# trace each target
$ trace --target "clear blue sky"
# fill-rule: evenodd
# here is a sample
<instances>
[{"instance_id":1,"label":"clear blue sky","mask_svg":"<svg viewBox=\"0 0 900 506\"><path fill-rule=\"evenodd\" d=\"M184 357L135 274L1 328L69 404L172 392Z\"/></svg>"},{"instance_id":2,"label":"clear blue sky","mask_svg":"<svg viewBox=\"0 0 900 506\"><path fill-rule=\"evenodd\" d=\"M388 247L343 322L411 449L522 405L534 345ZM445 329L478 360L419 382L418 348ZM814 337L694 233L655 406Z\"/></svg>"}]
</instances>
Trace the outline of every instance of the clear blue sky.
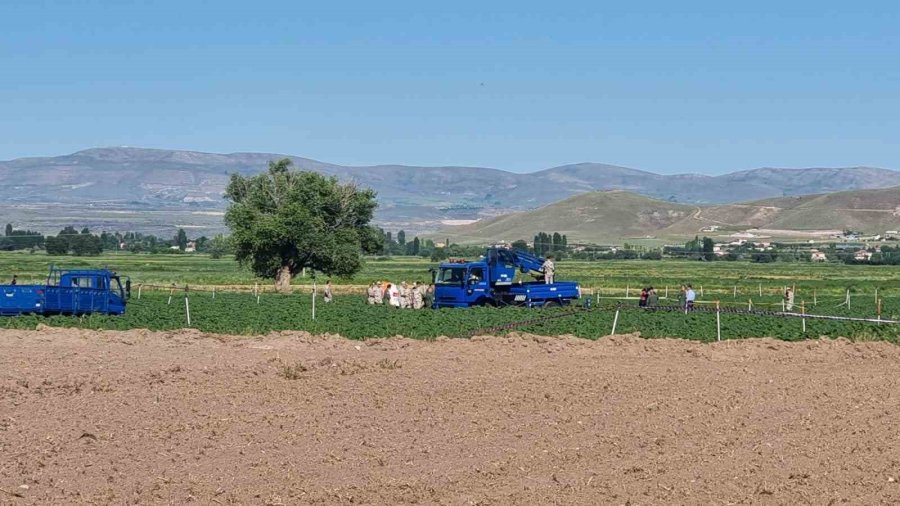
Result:
<instances>
[{"instance_id":1,"label":"clear blue sky","mask_svg":"<svg viewBox=\"0 0 900 506\"><path fill-rule=\"evenodd\" d=\"M656 171L717 173L762 166L791 167L869 165L900 169L900 2L772 1L491 2L479 1L428 2L178 1L5 0L0 3L0 158L63 154L89 147L122 145L222 152L261 151L295 154L341 164L389 163L487 166L526 171L580 161L605 162Z\"/></svg>"}]
</instances>

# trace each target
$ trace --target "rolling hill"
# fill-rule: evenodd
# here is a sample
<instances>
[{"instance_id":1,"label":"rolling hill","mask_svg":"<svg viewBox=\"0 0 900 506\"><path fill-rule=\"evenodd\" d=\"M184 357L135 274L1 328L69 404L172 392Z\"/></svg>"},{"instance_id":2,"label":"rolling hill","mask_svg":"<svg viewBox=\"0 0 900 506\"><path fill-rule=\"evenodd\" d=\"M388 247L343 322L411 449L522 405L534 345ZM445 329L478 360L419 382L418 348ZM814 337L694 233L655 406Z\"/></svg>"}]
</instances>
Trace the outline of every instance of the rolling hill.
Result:
<instances>
[{"instance_id":1,"label":"rolling hill","mask_svg":"<svg viewBox=\"0 0 900 506\"><path fill-rule=\"evenodd\" d=\"M699 234L724 237L735 234L752 234L756 236L785 238L825 236L847 229L874 234L900 229L900 186L885 189L852 191L793 197L783 197L729 205L692 206L653 199L629 192L613 191L585 193L533 210L514 213L460 226L447 227L434 237L450 237L454 242L473 243L523 239L528 240L540 231L566 234L570 242L617 243L628 240L645 239L667 240L688 238ZM702 231L715 226L715 231Z\"/></svg>"},{"instance_id":2,"label":"rolling hill","mask_svg":"<svg viewBox=\"0 0 900 506\"><path fill-rule=\"evenodd\" d=\"M395 165L349 167L288 155L299 169L316 171L376 189L380 203L375 220L383 227L417 233L438 230L450 220L476 220L535 208L576 195L601 190L624 190L664 201L686 204L718 204L841 190L884 188L900 185L900 171L864 167L820 169L757 169L716 176L691 174L661 175L635 169L595 163L571 164L525 174L480 167L418 167ZM67 155L0 161L0 213L15 224L53 232L62 223L117 230L132 229L163 234L173 232L177 225L192 227L207 234L222 230L221 220L211 219L223 211L227 203L221 198L230 173L254 174L265 170L268 161L287 156L273 153L240 153L222 154L139 148L93 148ZM130 223L130 215L141 218Z\"/></svg>"}]
</instances>

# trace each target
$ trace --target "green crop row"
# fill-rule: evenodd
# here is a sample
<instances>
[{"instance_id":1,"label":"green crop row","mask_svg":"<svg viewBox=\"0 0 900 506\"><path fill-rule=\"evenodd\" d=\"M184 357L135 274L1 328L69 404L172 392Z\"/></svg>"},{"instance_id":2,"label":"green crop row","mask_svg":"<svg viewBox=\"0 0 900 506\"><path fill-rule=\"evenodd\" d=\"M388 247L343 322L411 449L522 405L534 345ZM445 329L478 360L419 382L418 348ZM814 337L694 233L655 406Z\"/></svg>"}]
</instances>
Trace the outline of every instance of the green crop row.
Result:
<instances>
[{"instance_id":1,"label":"green crop row","mask_svg":"<svg viewBox=\"0 0 900 506\"><path fill-rule=\"evenodd\" d=\"M250 294L218 293L214 299L210 293L192 292L189 297L191 327L206 332L225 334L258 335L280 330L302 330L317 334L337 334L354 339L395 336L428 339L440 336L466 336L483 329L499 328L493 334L508 331L502 327L528 320L543 320L515 328L521 331L544 335L568 334L593 339L610 334L615 310L611 305L596 306L588 311L580 308L543 309L509 308L488 308L425 310L401 310L386 306L370 306L359 296L338 296L333 304L325 304L318 300L316 318L312 319L311 297L307 294L284 295L264 294L258 299ZM168 294L147 291L140 300L132 299L124 316L89 315L78 317L56 316L47 317L33 316L10 317L0 320L0 325L12 328L34 328L39 324L63 327L125 330L129 329L172 330L188 327L184 295L177 293L169 304ZM736 314L724 311L721 315L722 338L770 337L792 340L822 336L896 340L900 335L900 325L807 319L805 333L800 318ZM617 306L620 310L616 333L640 332L645 337L675 337L707 341L716 339L716 318L715 313L641 310L631 301ZM820 299L817 307L807 309L810 313L872 318L871 305L839 306L841 298ZM900 300L890 299L883 312L883 318L900 318Z\"/></svg>"}]
</instances>

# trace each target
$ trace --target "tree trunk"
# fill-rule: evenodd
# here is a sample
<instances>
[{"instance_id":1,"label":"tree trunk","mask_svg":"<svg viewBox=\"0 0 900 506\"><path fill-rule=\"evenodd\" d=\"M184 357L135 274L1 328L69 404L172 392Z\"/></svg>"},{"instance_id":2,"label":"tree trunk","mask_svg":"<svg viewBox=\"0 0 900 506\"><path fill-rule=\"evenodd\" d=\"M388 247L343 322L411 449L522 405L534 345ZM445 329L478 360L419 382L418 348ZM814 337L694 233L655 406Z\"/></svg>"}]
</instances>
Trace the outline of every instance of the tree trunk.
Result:
<instances>
[{"instance_id":1,"label":"tree trunk","mask_svg":"<svg viewBox=\"0 0 900 506\"><path fill-rule=\"evenodd\" d=\"M276 275L275 282L275 290L280 293L292 293L291 281L292 277L289 266L282 266L279 270Z\"/></svg>"}]
</instances>

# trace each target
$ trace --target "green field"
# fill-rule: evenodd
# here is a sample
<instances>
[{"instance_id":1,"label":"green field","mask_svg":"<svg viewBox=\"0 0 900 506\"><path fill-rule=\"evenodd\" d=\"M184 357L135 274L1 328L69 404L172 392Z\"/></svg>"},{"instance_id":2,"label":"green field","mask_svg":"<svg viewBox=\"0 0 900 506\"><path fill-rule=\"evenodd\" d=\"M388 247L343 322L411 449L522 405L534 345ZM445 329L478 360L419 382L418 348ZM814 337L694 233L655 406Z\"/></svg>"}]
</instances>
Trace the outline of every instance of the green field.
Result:
<instances>
[{"instance_id":1,"label":"green field","mask_svg":"<svg viewBox=\"0 0 900 506\"><path fill-rule=\"evenodd\" d=\"M354 338L401 335L418 338L466 335L474 330L553 314L564 310L530 310L518 308L426 311L394 311L386 307L365 305L361 295L339 293L335 305L319 305L319 316L314 322L310 316L311 297L308 288L300 288L292 295L262 294L258 302L252 294L235 292L257 282L271 290L270 282L256 279L229 259L212 259L203 255L109 255L91 258L53 258L42 254L0 253L0 276L18 274L21 283L41 282L50 263L66 267L107 266L132 278L134 287L147 284L139 301L135 292L125 316L45 317L30 316L0 319L0 326L31 329L39 324L110 329L142 328L168 330L187 327L183 290L178 290L169 305L167 291L152 290L149 285L191 287L189 294L192 316L191 326L207 332L251 335L280 330L305 330L315 333L335 333ZM900 268L885 266L853 266L834 264L753 264L738 262L663 261L558 262L558 278L580 281L596 307L576 315L518 328L524 331L547 335L572 334L592 339L610 333L615 305L630 308L621 312L617 332L638 332L651 337L665 336L707 340L716 338L715 315L706 313L652 312L630 309L641 286L654 285L663 296L667 286L671 297L660 300L661 305L675 305L676 286L692 282L699 295L699 307L713 307L716 300L725 308L755 309L780 310L783 287L796 286L796 306L812 314L873 318L877 315L876 288L884 319L900 319ZM807 319L805 334L798 318L722 314L722 330L725 338L760 336L795 339L824 335L897 340L900 326ZM433 263L417 258L372 259L356 277L336 282L361 286L375 280L426 281ZM850 308L843 305L848 289L852 295ZM297 285L309 283L310 278L297 278ZM212 285L217 287L216 298L212 297Z\"/></svg>"},{"instance_id":2,"label":"green field","mask_svg":"<svg viewBox=\"0 0 900 506\"><path fill-rule=\"evenodd\" d=\"M578 281L584 288L594 288L610 295L624 295L625 287L638 288L649 285L673 288L683 283L692 283L697 290L702 286L705 292L718 293L721 297L734 296L735 287L742 298L758 293L761 284L764 293L775 295L786 286L797 286L798 302L805 291L811 298L814 288L820 295L839 295L849 289L853 293L873 293L876 288L885 296L900 295L900 268L893 266L878 266L802 263L782 263L758 264L743 262L704 262L673 260L653 261L564 261L557 262L557 278ZM134 284L179 285L242 285L251 286L257 282L265 288L271 287L271 281L257 278L228 258L214 259L202 254L177 255L124 254L93 257L52 257L42 253L4 252L0 254L0 281L17 274L21 283L44 281L49 265L53 264L63 267L108 267L131 278ZM362 285L376 280L407 281L426 281L430 278L429 269L436 265L424 258L396 257L391 259L369 258L361 272L351 279L335 279L335 283ZM311 278L296 277L295 285L311 284Z\"/></svg>"},{"instance_id":3,"label":"green field","mask_svg":"<svg viewBox=\"0 0 900 506\"><path fill-rule=\"evenodd\" d=\"M311 296L307 294L284 295L264 294L258 299L251 294L215 294L198 292L189 294L192 327L207 332L225 334L258 335L281 330L304 330L316 334L332 333L355 339L403 335L408 337L429 339L440 336L463 337L483 328L550 316L567 316L523 326L516 330L545 335L571 334L593 340L610 333L614 314L612 307L596 307L590 310L562 308L553 309L493 308L426 310L416 311L366 305L362 297L355 295L338 296L335 303L327 305L318 299L316 320L311 319ZM81 317L40 317L34 316L8 317L0 320L0 327L32 329L41 324L64 327L125 330L129 329L172 330L188 327L183 292L175 295L170 304L167 293L151 292L132 300L125 315L119 317L92 315ZM897 341L899 329L895 326L850 322L807 320L805 334L799 318L770 317L722 313L722 336L727 339L767 336L788 340L818 337L822 335ZM716 340L715 313L645 312L635 308L621 311L616 333L640 332L645 337L678 337L707 341ZM829 311L849 316L866 316L864 308L847 310ZM833 310L837 300L829 299L821 302Z\"/></svg>"}]
</instances>

